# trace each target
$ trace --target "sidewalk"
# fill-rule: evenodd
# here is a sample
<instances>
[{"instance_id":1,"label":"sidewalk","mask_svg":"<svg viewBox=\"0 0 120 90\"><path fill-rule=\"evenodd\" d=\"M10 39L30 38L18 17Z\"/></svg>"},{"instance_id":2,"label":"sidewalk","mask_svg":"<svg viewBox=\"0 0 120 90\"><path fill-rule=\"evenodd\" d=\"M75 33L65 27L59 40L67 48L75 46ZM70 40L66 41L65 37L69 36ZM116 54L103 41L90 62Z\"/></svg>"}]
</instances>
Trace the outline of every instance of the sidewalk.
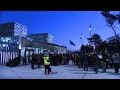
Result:
<instances>
[{"instance_id":1,"label":"sidewalk","mask_svg":"<svg viewBox=\"0 0 120 90\"><path fill-rule=\"evenodd\" d=\"M44 66L40 66L42 67L39 69L35 68L37 69L32 70L30 65L25 66L11 67L7 67L3 65L0 65L0 79L120 79L120 72L119 74L115 74L114 71L114 69L109 69L108 68L107 73L102 73L101 74L102 70L99 70L98 74L95 74L95 72L91 70L86 72L87 71L83 71L83 69L79 68L78 68L75 66L62 65L56 66L50 66L52 67L52 71L49 75L45 75L44 72Z\"/></svg>"}]
</instances>

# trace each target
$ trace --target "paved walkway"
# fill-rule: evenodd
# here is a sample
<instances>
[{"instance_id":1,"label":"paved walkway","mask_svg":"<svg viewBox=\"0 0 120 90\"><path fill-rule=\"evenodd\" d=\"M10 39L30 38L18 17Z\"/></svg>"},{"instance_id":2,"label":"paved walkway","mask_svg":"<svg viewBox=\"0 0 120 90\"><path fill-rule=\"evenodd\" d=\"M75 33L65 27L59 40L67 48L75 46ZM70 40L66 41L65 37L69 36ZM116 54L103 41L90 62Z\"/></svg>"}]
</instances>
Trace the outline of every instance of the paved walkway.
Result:
<instances>
[{"instance_id":1,"label":"paved walkway","mask_svg":"<svg viewBox=\"0 0 120 90\"><path fill-rule=\"evenodd\" d=\"M31 70L31 66L29 65L25 66L11 67L7 67L3 65L0 65L0 79L120 79L120 74L116 74L114 73L114 69L109 69L108 68L107 73L100 73L103 71L101 70L100 69L98 74L95 74L95 72L91 70L86 72L87 71L83 71L83 69L79 68L78 68L75 66L62 65L56 66L50 66L52 67L52 71L49 75L45 75L44 72L44 66L40 66L42 67L39 69L35 68L37 69Z\"/></svg>"}]
</instances>

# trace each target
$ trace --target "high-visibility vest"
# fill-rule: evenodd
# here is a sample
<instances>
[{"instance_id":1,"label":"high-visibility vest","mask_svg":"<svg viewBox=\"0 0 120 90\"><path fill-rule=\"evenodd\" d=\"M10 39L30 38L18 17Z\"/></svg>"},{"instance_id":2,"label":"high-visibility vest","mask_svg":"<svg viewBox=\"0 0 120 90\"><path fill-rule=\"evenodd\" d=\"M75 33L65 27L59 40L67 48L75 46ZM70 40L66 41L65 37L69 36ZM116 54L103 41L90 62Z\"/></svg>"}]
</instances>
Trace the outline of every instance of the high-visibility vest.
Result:
<instances>
[{"instance_id":1,"label":"high-visibility vest","mask_svg":"<svg viewBox=\"0 0 120 90\"><path fill-rule=\"evenodd\" d=\"M44 65L50 65L49 58L50 57L44 57Z\"/></svg>"}]
</instances>

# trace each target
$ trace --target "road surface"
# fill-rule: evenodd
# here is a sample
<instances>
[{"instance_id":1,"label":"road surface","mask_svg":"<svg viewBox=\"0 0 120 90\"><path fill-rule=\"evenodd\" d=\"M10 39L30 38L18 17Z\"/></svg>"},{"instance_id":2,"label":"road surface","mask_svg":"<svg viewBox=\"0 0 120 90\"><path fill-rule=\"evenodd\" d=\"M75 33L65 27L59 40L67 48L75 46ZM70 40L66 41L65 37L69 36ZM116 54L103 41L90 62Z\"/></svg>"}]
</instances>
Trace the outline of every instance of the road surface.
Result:
<instances>
[{"instance_id":1,"label":"road surface","mask_svg":"<svg viewBox=\"0 0 120 90\"><path fill-rule=\"evenodd\" d=\"M35 68L37 69L32 70L30 65L23 66L11 67L7 67L4 65L0 65L0 79L120 79L120 75L119 73L117 74L114 73L114 69L107 69L107 73L102 73L102 71L100 68L98 74L95 74L95 73L93 70L85 71L83 69L79 68L77 68L77 66L62 65L56 66L50 66L52 67L52 71L49 75L45 75L44 72L44 66L40 66L42 67L39 69Z\"/></svg>"}]
</instances>

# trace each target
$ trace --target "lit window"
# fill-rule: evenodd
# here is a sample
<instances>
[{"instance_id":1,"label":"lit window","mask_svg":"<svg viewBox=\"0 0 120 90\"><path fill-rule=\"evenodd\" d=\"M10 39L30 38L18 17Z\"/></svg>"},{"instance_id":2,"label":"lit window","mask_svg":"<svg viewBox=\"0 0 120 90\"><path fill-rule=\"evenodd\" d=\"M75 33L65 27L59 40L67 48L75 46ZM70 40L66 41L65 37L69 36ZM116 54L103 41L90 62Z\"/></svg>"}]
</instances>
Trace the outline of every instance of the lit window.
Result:
<instances>
[{"instance_id":1,"label":"lit window","mask_svg":"<svg viewBox=\"0 0 120 90\"><path fill-rule=\"evenodd\" d=\"M3 44L2 46L4 47L8 47L8 44Z\"/></svg>"},{"instance_id":2,"label":"lit window","mask_svg":"<svg viewBox=\"0 0 120 90\"><path fill-rule=\"evenodd\" d=\"M3 44L3 47L5 47L5 44Z\"/></svg>"},{"instance_id":3,"label":"lit window","mask_svg":"<svg viewBox=\"0 0 120 90\"><path fill-rule=\"evenodd\" d=\"M11 39L10 38L6 38L6 42L10 41Z\"/></svg>"},{"instance_id":4,"label":"lit window","mask_svg":"<svg viewBox=\"0 0 120 90\"><path fill-rule=\"evenodd\" d=\"M5 37L4 39L2 36L1 41L5 42Z\"/></svg>"}]
</instances>

